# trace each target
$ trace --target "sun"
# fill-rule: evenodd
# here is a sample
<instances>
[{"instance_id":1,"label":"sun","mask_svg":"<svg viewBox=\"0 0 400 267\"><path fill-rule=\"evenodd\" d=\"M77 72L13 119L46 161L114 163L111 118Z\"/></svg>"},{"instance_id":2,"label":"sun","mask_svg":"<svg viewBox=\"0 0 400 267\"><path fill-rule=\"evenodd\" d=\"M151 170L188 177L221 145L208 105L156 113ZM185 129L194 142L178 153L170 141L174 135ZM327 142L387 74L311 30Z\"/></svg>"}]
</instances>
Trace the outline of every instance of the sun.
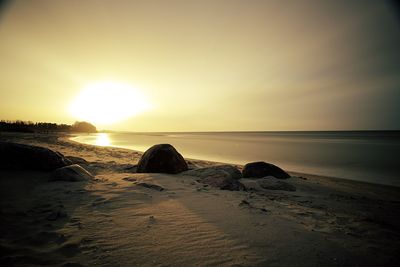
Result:
<instances>
[{"instance_id":1,"label":"sun","mask_svg":"<svg viewBox=\"0 0 400 267\"><path fill-rule=\"evenodd\" d=\"M118 122L143 112L150 108L150 104L143 92L132 86L120 83L107 81L108 82L99 82L91 83L83 87L80 93L70 105L70 113L77 119L91 122L97 124L110 124Z\"/></svg>"}]
</instances>

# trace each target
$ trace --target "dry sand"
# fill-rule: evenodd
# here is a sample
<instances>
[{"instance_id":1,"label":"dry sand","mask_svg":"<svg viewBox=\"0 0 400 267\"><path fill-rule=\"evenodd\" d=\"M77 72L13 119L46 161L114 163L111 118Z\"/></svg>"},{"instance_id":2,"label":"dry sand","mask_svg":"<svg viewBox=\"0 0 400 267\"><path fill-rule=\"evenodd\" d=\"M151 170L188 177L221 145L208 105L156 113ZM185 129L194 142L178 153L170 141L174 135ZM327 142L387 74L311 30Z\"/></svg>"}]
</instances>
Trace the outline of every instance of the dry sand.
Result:
<instances>
[{"instance_id":1,"label":"dry sand","mask_svg":"<svg viewBox=\"0 0 400 267\"><path fill-rule=\"evenodd\" d=\"M295 192L272 190L254 192L218 190L197 182L193 176L158 174L135 174L132 167L139 160L141 153L125 149L90 146L68 140L68 136L0 133L0 140L43 146L60 152L67 156L81 157L88 162L80 164L95 175L95 179L87 182L47 182L50 174L45 172L23 171L0 171L1 198L0 207L0 266L34 266L38 265L65 266L275 266L394 266L398 264L400 248L400 192L399 188L301 174L296 174L286 181L298 188ZM158 185L166 189L162 191L138 185L143 182ZM211 166L217 163L201 161L192 161L197 167Z\"/></svg>"}]
</instances>

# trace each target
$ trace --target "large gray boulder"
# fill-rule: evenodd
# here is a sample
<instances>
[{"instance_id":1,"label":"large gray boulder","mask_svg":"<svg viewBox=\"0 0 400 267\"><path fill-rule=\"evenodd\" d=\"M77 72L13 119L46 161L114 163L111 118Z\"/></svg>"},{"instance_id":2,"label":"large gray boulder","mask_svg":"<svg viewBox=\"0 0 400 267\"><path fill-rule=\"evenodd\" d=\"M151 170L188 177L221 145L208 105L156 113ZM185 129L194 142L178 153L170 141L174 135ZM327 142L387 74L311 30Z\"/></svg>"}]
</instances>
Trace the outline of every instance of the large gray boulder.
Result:
<instances>
[{"instance_id":1,"label":"large gray boulder","mask_svg":"<svg viewBox=\"0 0 400 267\"><path fill-rule=\"evenodd\" d=\"M292 191L296 191L296 187L294 185L271 176L270 176L259 179L249 179L245 178L240 180L240 181L243 185L246 191L262 191L271 190Z\"/></svg>"},{"instance_id":2,"label":"large gray boulder","mask_svg":"<svg viewBox=\"0 0 400 267\"><path fill-rule=\"evenodd\" d=\"M51 171L56 169L62 167L69 165L70 161L64 157L61 153L53 151L49 149L42 147L35 146L16 143L4 142L0 142L0 169L14 169L21 170L26 169L44 171Z\"/></svg>"},{"instance_id":3,"label":"large gray boulder","mask_svg":"<svg viewBox=\"0 0 400 267\"><path fill-rule=\"evenodd\" d=\"M296 191L296 187L293 185L283 181L277 179L273 177L268 177L264 178L257 180L257 182L261 188L269 190L273 190L292 191Z\"/></svg>"},{"instance_id":4,"label":"large gray boulder","mask_svg":"<svg viewBox=\"0 0 400 267\"><path fill-rule=\"evenodd\" d=\"M65 167L60 168L54 171L51 178L52 181L68 181L73 182L82 181L86 181L94 178L93 175L86 170L84 168L77 164L73 164Z\"/></svg>"},{"instance_id":5,"label":"large gray boulder","mask_svg":"<svg viewBox=\"0 0 400 267\"><path fill-rule=\"evenodd\" d=\"M220 173L224 175L227 173L229 174L231 178L236 179L240 179L243 177L242 174L239 169L234 166L226 164L222 165L219 165L201 168L196 169L187 171L184 174L195 176L202 178Z\"/></svg>"},{"instance_id":6,"label":"large gray boulder","mask_svg":"<svg viewBox=\"0 0 400 267\"><path fill-rule=\"evenodd\" d=\"M207 184L213 187L218 188L222 190L238 191L244 189L243 185L236 179L232 178L232 176L227 172L223 170L220 171L212 175L205 177L200 180L203 184Z\"/></svg>"},{"instance_id":7,"label":"large gray boulder","mask_svg":"<svg viewBox=\"0 0 400 267\"><path fill-rule=\"evenodd\" d=\"M260 178L268 176L272 176L277 178L279 179L283 179L290 178L290 175L283 170L277 166L269 163L263 162L252 162L246 164L243 169L242 172L244 178Z\"/></svg>"},{"instance_id":8,"label":"large gray boulder","mask_svg":"<svg viewBox=\"0 0 400 267\"><path fill-rule=\"evenodd\" d=\"M210 186L224 190L238 191L243 189L243 185L237 180L243 177L240 172L236 167L229 165L217 165L219 166L214 166L196 169L187 171L182 174L187 175L198 177L199 179L198 181L204 184L210 185Z\"/></svg>"},{"instance_id":9,"label":"large gray boulder","mask_svg":"<svg viewBox=\"0 0 400 267\"><path fill-rule=\"evenodd\" d=\"M138 164L137 169L137 173L167 173L174 174L182 172L188 170L188 166L186 162L182 156L172 145L168 144L157 144L148 149L142 156Z\"/></svg>"}]
</instances>

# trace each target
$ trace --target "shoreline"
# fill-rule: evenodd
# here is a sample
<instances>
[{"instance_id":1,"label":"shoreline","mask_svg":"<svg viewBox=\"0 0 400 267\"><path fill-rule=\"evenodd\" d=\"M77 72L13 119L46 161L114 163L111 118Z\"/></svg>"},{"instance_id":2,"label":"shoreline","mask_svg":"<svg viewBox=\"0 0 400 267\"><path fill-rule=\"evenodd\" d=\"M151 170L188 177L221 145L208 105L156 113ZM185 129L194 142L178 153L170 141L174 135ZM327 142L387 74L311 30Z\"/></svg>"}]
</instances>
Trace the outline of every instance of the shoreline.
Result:
<instances>
[{"instance_id":1,"label":"shoreline","mask_svg":"<svg viewBox=\"0 0 400 267\"><path fill-rule=\"evenodd\" d=\"M335 176L329 176L310 173L303 172L292 170L287 170L288 173L297 176L311 176L316 178L335 179L342 180L352 182L364 183L366 184L379 186L399 188L400 190L400 185L389 184L381 183L377 183L365 181L339 177ZM244 165L242 164L238 164L226 162L214 161L210 161L205 159L201 159L189 158L184 156L185 160L196 162L201 162L208 163L208 165L222 164L226 164L238 167L238 168L242 169ZM125 149L133 151L139 153L144 153L144 151L140 151L125 147L115 146L104 146L86 143L73 140L72 139L79 136L81 134L71 134L72 136L68 138L69 141L74 142L81 144L93 146L98 147L109 147L121 149ZM347 132L360 132L358 131L344 131ZM381 132L387 132L386 130ZM302 132L300 131L294 131L297 132ZM320 131L315 131L318 132ZM376 131L371 131L374 132ZM393 131L396 132L398 131Z\"/></svg>"},{"instance_id":2,"label":"shoreline","mask_svg":"<svg viewBox=\"0 0 400 267\"><path fill-rule=\"evenodd\" d=\"M255 179L239 179L247 189L243 191L221 190L203 183L196 177L186 173L173 175L156 173L137 173L132 170L142 153L128 149L81 144L68 139L71 135L0 134L0 140L40 146L54 150L77 162L94 176L93 180L78 182L48 182L50 172L0 170L0 212L3 219L0 224L0 262L4 266L46 265L59 266L91 266L95 265L120 266L144 265L159 266L171 265L190 266L196 265L219 266L380 266L393 266L398 262L400 253L400 190L396 187L310 175L294 176L283 181L294 187L294 191L261 188ZM189 160L194 168L206 167L211 168L219 163L199 160Z\"/></svg>"},{"instance_id":3,"label":"shoreline","mask_svg":"<svg viewBox=\"0 0 400 267\"><path fill-rule=\"evenodd\" d=\"M50 136L58 138L67 143L76 143L74 144L98 148L109 148L113 149L131 151L138 154L142 155L145 151L140 151L129 148L122 147L116 146L104 146L85 143L73 140L71 139L78 136L82 134L80 133L41 133L29 133L7 132L0 132L0 142L2 135L11 137L14 135L29 135L27 136L36 135L46 137ZM367 186L376 186L383 187L392 188L400 190L400 186L378 183L356 180L338 177L322 175L317 174L300 172L291 170L287 170L288 173L295 176L308 176L314 179L322 179L331 180L336 182L365 184ZM214 161L205 160L201 159L188 158L183 155L187 161L199 164L201 168L202 167L212 166L225 164L230 165L237 167L241 170L244 165L224 162Z\"/></svg>"}]
</instances>

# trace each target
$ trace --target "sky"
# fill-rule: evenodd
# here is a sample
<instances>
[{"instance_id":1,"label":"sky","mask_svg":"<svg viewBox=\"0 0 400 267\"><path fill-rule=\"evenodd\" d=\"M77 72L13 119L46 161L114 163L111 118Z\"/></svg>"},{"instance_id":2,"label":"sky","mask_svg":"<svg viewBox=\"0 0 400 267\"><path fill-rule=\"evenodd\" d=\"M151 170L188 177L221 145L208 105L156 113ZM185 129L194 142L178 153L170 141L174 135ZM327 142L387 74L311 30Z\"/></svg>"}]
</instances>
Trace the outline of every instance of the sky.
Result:
<instances>
[{"instance_id":1,"label":"sky","mask_svg":"<svg viewBox=\"0 0 400 267\"><path fill-rule=\"evenodd\" d=\"M71 123L84 118L82 109L93 111L99 120L96 126L101 129L129 131L263 131L298 130L361 130L400 129L400 16L391 1L316 1L206 0L131 1L117 0L34 0L6 1L0 12L0 119L42 121L62 123ZM108 84L111 96L93 92L93 97L81 98L88 86L96 91L96 84ZM100 121L107 111L109 119L125 113L119 121ZM134 94L119 91L121 86L132 89ZM82 106L73 112L70 107L79 102Z\"/></svg>"}]
</instances>

